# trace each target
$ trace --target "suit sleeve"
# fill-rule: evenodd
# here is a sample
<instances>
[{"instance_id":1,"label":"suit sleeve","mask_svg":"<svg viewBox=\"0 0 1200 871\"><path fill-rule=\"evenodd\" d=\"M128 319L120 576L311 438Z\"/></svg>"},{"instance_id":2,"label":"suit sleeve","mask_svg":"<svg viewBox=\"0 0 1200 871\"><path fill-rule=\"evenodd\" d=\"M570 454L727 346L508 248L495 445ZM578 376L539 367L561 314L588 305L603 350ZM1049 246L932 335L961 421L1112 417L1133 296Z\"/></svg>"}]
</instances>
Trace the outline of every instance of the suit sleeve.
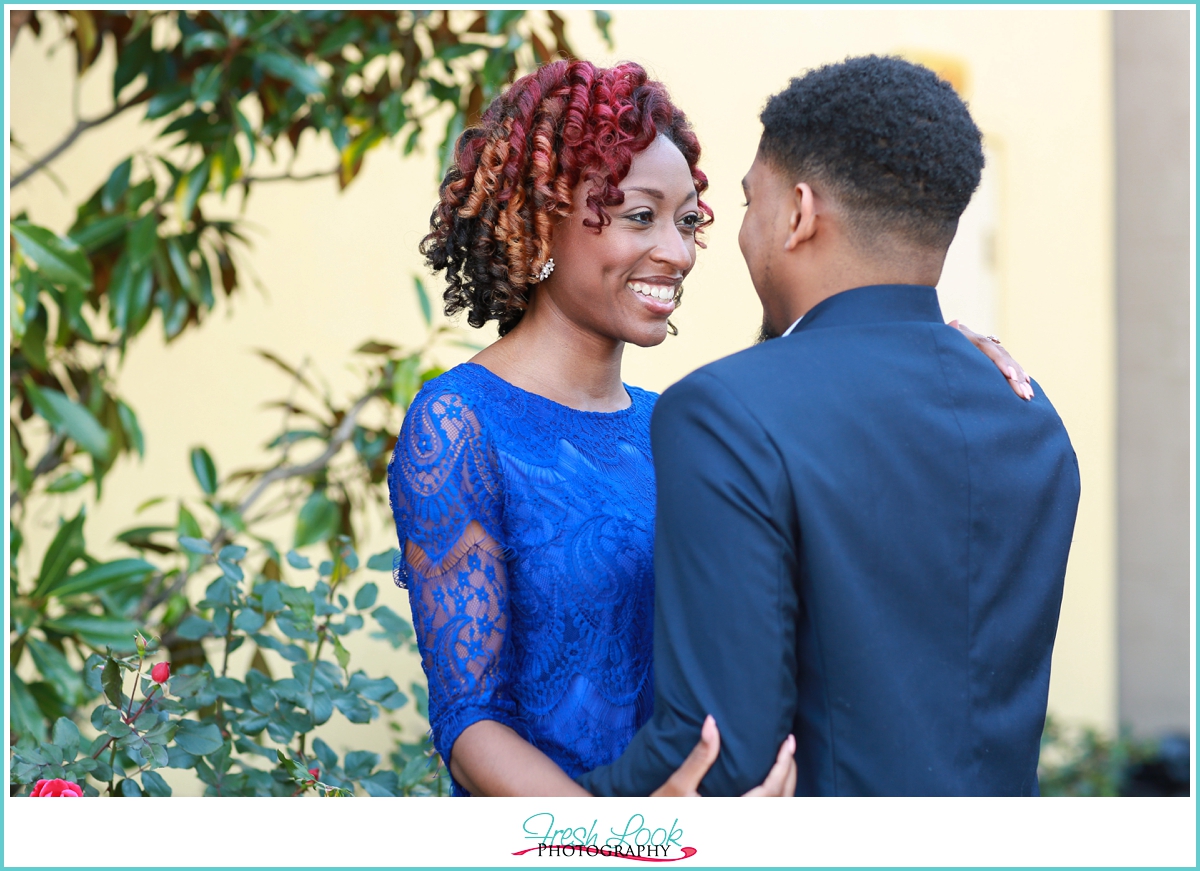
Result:
<instances>
[{"instance_id":1,"label":"suit sleeve","mask_svg":"<svg viewBox=\"0 0 1200 871\"><path fill-rule=\"evenodd\" d=\"M792 725L796 703L795 625L798 605L795 582L796 550L794 506L781 458L763 428L726 386L711 373L697 372L665 392L652 418L652 443L657 479L654 652L655 698L653 715L619 759L577 779L596 795L647 795L661 785L682 762L698 740L705 715L712 712L721 734L721 753L699 788L704 795L739 795L762 782Z\"/></svg>"}]
</instances>

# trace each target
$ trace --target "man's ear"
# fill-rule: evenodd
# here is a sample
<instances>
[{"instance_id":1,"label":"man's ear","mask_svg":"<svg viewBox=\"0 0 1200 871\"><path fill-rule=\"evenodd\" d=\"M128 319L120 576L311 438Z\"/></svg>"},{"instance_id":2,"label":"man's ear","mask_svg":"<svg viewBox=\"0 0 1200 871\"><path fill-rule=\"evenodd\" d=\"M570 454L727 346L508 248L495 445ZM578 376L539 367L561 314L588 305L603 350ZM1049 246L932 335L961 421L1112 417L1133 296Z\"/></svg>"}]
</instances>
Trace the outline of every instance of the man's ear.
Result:
<instances>
[{"instance_id":1,"label":"man's ear","mask_svg":"<svg viewBox=\"0 0 1200 871\"><path fill-rule=\"evenodd\" d=\"M796 184L791 193L792 199L789 221L789 234L785 241L785 250L793 251L802 243L812 239L816 231L817 215L815 197L809 183L801 182Z\"/></svg>"}]
</instances>

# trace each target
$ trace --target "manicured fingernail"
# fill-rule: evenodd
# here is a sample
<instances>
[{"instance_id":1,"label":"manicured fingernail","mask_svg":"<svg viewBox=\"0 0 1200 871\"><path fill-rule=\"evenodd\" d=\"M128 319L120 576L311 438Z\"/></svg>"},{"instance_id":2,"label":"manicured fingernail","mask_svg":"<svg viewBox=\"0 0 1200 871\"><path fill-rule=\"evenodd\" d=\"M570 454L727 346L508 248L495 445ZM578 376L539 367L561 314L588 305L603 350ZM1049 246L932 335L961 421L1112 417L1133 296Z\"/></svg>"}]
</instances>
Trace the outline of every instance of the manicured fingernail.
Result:
<instances>
[{"instance_id":1,"label":"manicured fingernail","mask_svg":"<svg viewBox=\"0 0 1200 871\"><path fill-rule=\"evenodd\" d=\"M1007 370L1009 378L1014 381L1018 381L1016 371L1014 367L1010 366Z\"/></svg>"}]
</instances>

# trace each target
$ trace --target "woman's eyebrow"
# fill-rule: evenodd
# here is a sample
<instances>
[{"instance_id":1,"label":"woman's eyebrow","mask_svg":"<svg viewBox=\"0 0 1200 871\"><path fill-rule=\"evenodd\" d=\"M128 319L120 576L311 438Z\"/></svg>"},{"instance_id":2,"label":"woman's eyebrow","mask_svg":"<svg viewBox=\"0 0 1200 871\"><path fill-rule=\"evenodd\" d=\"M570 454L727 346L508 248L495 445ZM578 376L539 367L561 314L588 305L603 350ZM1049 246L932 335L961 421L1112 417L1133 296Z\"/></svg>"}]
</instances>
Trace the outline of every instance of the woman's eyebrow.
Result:
<instances>
[{"instance_id":1,"label":"woman's eyebrow","mask_svg":"<svg viewBox=\"0 0 1200 871\"><path fill-rule=\"evenodd\" d=\"M635 191L644 193L656 199L661 200L665 200L665 194L660 190L652 188L637 186L626 188L621 189L626 192L631 192ZM684 199L687 200L697 197L693 189Z\"/></svg>"}]
</instances>

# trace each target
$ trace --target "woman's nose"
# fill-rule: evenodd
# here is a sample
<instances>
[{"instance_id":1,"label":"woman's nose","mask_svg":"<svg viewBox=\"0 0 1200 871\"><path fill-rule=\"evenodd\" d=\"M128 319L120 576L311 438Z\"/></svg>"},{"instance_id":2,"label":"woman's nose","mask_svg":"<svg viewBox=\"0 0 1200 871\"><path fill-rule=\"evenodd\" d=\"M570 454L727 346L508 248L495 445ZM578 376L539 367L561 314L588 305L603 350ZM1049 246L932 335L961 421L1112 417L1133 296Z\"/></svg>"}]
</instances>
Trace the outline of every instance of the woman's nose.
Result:
<instances>
[{"instance_id":1,"label":"woman's nose","mask_svg":"<svg viewBox=\"0 0 1200 871\"><path fill-rule=\"evenodd\" d=\"M690 239L681 232L677 226L673 224L663 229L652 257L659 261L681 271L689 270L694 262L694 250L689 243Z\"/></svg>"}]
</instances>

